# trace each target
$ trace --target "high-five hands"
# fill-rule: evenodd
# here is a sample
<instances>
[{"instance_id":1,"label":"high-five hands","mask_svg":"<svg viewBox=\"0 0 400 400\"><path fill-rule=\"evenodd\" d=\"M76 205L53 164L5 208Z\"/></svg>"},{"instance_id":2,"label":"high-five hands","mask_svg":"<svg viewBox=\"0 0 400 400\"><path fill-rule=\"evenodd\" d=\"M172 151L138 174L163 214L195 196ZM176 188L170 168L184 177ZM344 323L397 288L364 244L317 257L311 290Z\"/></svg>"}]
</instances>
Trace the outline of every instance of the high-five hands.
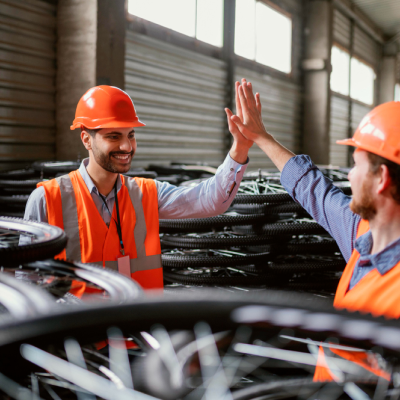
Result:
<instances>
[{"instance_id":1,"label":"high-five hands","mask_svg":"<svg viewBox=\"0 0 400 400\"><path fill-rule=\"evenodd\" d=\"M256 142L260 139L270 136L267 132L264 126L261 115L261 107L262 109L259 93L253 94L252 84L244 79L242 79L242 83L236 82L236 101L237 115L234 115L228 108L226 111L231 123L233 122L242 135L249 140Z\"/></svg>"},{"instance_id":2,"label":"high-five hands","mask_svg":"<svg viewBox=\"0 0 400 400\"><path fill-rule=\"evenodd\" d=\"M236 81L236 101L237 115L233 115L230 109L225 109L228 118L229 128L233 136L238 136L237 130L249 142L254 142L259 146L281 171L288 160L295 155L279 143L266 130L262 120L261 111L261 103L259 93L253 94L252 84L243 78L241 84ZM236 126L232 127L232 122Z\"/></svg>"},{"instance_id":3,"label":"high-five hands","mask_svg":"<svg viewBox=\"0 0 400 400\"><path fill-rule=\"evenodd\" d=\"M237 125L232 118L234 116L231 110L225 107L225 111L227 115L227 119L229 128L229 130L234 138L234 141L243 146L249 148L253 145L253 141L246 138L240 131ZM241 105L239 97L239 93L238 89L240 85L238 81L235 84L236 99L237 117L235 116L237 118L241 121L243 120Z\"/></svg>"}]
</instances>

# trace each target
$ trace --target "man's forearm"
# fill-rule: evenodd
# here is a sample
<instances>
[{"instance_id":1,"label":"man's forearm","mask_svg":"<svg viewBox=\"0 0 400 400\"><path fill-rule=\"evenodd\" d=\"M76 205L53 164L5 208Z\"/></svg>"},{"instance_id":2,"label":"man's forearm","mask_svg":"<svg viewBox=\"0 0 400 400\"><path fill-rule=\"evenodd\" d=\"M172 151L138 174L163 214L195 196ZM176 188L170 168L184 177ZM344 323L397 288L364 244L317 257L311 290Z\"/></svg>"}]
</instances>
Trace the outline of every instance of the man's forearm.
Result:
<instances>
[{"instance_id":1,"label":"man's forearm","mask_svg":"<svg viewBox=\"0 0 400 400\"><path fill-rule=\"evenodd\" d=\"M256 139L255 142L266 155L267 155L280 171L282 171L284 167L289 160L296 155L294 153L287 149L272 137L273 136L267 135L269 136L263 136Z\"/></svg>"}]
</instances>

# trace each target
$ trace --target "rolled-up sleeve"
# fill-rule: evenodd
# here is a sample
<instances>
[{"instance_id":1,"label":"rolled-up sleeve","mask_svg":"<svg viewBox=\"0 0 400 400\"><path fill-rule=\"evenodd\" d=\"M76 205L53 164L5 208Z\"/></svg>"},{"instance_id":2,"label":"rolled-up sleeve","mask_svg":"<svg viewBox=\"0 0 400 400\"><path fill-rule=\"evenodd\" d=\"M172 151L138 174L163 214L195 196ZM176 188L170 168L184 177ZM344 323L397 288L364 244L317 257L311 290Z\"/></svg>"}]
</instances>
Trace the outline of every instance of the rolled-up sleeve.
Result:
<instances>
[{"instance_id":1,"label":"rolled-up sleeve","mask_svg":"<svg viewBox=\"0 0 400 400\"><path fill-rule=\"evenodd\" d=\"M361 218L350 210L349 205L351 198L343 193L340 189L335 186L329 178L325 177L307 155L300 155L292 158L286 163L281 175L281 183L292 197L296 201L303 206L310 215L322 226L327 230L336 241L345 259L349 259L353 250L358 226Z\"/></svg>"},{"instance_id":2,"label":"rolled-up sleeve","mask_svg":"<svg viewBox=\"0 0 400 400\"><path fill-rule=\"evenodd\" d=\"M237 192L244 173L247 167L249 159L245 164L240 164L234 161L228 154L224 162L218 169L214 176L193 187L177 187L168 183L156 181L158 193L159 219L164 219L187 218L202 218L216 216L226 211L232 202Z\"/></svg>"}]
</instances>

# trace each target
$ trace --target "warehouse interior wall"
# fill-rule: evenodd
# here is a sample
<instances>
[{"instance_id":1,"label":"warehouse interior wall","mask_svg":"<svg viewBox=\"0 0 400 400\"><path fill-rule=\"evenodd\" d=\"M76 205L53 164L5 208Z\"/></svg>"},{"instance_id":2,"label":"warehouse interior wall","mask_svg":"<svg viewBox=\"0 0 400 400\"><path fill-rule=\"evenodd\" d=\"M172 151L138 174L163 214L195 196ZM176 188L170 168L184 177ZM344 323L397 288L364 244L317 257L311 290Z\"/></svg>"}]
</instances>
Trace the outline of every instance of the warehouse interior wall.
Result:
<instances>
[{"instance_id":1,"label":"warehouse interior wall","mask_svg":"<svg viewBox=\"0 0 400 400\"><path fill-rule=\"evenodd\" d=\"M0 0L0 27L2 38L0 48L0 170L22 167L36 160L76 160L85 156L86 152L81 143L78 130L70 131L77 102L86 90L95 85L108 84L124 88L132 97L140 117L148 124L138 131L138 153L133 165L146 167L152 163L168 164L174 162L220 164L231 144L223 107L234 107L233 82L246 76L261 94L264 123L273 135L291 150L310 154L319 164L350 165L348 150L335 145L336 140L351 135L364 114L374 106L395 96L393 85L400 82L400 67L398 45L390 55L384 46L381 32L347 0L262 0L291 17L293 29L292 42L292 71L287 74L234 54L233 33L235 22L235 0L225 0L225 46L219 48L128 14L125 0L28 0ZM336 43L352 56L371 66L376 74L374 103L366 104L330 90L331 48ZM251 169L268 168L273 166L254 145L250 153Z\"/></svg>"},{"instance_id":2,"label":"warehouse interior wall","mask_svg":"<svg viewBox=\"0 0 400 400\"><path fill-rule=\"evenodd\" d=\"M0 0L0 161L0 170L9 170L22 167L39 159L55 159L56 125L55 121L56 107L55 103L56 53L56 18L57 8L55 2L46 2L38 0L25 1L21 0Z\"/></svg>"}]
</instances>

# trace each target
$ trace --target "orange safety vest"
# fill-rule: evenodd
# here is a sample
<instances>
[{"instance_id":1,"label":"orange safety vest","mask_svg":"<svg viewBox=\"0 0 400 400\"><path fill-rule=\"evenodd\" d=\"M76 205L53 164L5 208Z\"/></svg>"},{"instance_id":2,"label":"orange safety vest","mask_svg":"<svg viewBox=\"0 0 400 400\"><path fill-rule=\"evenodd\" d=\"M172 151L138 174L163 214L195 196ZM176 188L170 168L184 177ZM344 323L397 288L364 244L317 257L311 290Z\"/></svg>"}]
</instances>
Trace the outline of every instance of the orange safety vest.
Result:
<instances>
[{"instance_id":1,"label":"orange safety vest","mask_svg":"<svg viewBox=\"0 0 400 400\"><path fill-rule=\"evenodd\" d=\"M340 280L336 293L334 301L334 307L341 309L346 309L350 311L358 311L366 313L370 313L375 316L384 316L388 318L398 318L400 315L400 261L392 269L382 276L375 268L366 275L350 290L349 289L351 278L360 255L356 249L354 249ZM330 349L336 354L361 366L377 375L389 380L390 376L386 372L379 369L378 367L374 368L369 367L367 353L363 352L355 355L350 352ZM335 374L329 368L326 362L323 349L320 346L316 369L314 375L314 381L330 381L335 379ZM357 234L357 239L369 230L369 223L365 220L361 220L358 227Z\"/></svg>"},{"instance_id":2,"label":"orange safety vest","mask_svg":"<svg viewBox=\"0 0 400 400\"><path fill-rule=\"evenodd\" d=\"M117 258L121 257L119 239L116 226L113 222L108 227L100 216L87 187L78 170L63 176L37 184L44 187L46 199L48 222L65 230L68 239L67 248L56 258L69 259L86 263L94 263L114 270L118 270ZM145 289L163 289L163 276L161 260L161 248L159 236L158 197L155 182L150 179L124 177L120 175L122 185L117 195L119 204L122 235L124 241L125 253L130 258L131 277ZM115 221L117 219L115 206L112 215Z\"/></svg>"},{"instance_id":3,"label":"orange safety vest","mask_svg":"<svg viewBox=\"0 0 400 400\"><path fill-rule=\"evenodd\" d=\"M346 309L350 311L358 311L366 313L370 313L374 316L384 316L388 318L398 318L400 315L400 261L389 271L382 276L375 268L366 275L350 290L348 290L351 278L358 259L361 255L354 249L352 254L344 271L339 283L334 301L334 307L341 309ZM368 221L362 220L359 225L357 233L357 238L366 233L369 229Z\"/></svg>"}]
</instances>

